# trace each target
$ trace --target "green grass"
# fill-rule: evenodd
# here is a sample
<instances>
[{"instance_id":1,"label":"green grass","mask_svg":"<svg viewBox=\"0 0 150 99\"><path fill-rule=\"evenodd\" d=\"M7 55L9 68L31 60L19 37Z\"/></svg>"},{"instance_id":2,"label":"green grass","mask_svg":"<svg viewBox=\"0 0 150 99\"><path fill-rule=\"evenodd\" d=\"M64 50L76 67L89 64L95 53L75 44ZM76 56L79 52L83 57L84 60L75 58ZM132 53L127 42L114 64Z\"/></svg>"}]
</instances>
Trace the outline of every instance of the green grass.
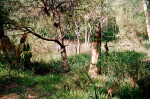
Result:
<instances>
[{"instance_id":1,"label":"green grass","mask_svg":"<svg viewBox=\"0 0 150 99\"><path fill-rule=\"evenodd\" d=\"M133 70L140 71L139 69L141 69L141 66L144 64L141 64L141 60L142 61L144 56L146 55L142 53L138 53L134 51L127 51L123 52L114 52L110 53L108 57L107 58L107 63L104 56L104 53L99 63L101 63L101 67L103 70L102 72L108 75L113 76L117 76L122 75L126 73L131 71L132 72Z\"/></svg>"},{"instance_id":2,"label":"green grass","mask_svg":"<svg viewBox=\"0 0 150 99\"><path fill-rule=\"evenodd\" d=\"M16 98L18 94L20 99L25 99L28 95L35 96L34 98L59 99L96 99L95 93L95 89L97 91L97 95L99 99L107 99L107 88L113 85L115 80L119 83L121 83L120 87L119 85L118 93L113 95L113 99L120 99L118 98L127 99L143 99L143 97L148 98L149 98L149 95L142 89L149 85L149 77L145 83L145 86L142 86L138 88L134 87L133 87L128 83L124 82L124 80L117 81L119 75L123 76L125 80L125 77L123 73L128 73L143 59L144 55L140 53L138 53L131 51L133 52L114 52L110 53L109 58L108 56L107 64L103 64L105 60L103 55L101 61L102 72L103 74L97 79L93 79L93 78L90 80L86 72L88 71L88 67L90 63L90 54L81 54L69 57L68 60L71 70L69 73L65 74L62 73L61 62L60 60L51 60L48 62L40 61L42 62L35 62L31 64L31 69L27 70L12 69L10 74L7 69L8 69L7 63L3 64L0 64L0 95L4 95L10 97L11 97L11 95L15 93ZM147 75L146 67L145 63L138 65L141 66L142 64L142 67L138 68L139 73L139 79L145 79L143 78L147 76L140 76L141 75ZM11 75L9 76L8 77L8 73ZM139 80L139 84L140 86L140 82ZM93 83L91 81L92 79Z\"/></svg>"}]
</instances>

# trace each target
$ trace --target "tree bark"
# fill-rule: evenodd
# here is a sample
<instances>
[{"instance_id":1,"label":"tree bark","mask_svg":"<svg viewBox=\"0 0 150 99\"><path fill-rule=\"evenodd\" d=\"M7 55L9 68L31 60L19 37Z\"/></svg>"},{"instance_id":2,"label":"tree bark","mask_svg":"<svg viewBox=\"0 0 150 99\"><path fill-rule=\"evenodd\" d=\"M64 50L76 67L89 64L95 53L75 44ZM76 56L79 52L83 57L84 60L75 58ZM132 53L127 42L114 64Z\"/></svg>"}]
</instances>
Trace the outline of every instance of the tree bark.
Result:
<instances>
[{"instance_id":1,"label":"tree bark","mask_svg":"<svg viewBox=\"0 0 150 99\"><path fill-rule=\"evenodd\" d=\"M77 23L75 21L76 30L77 42L77 54L81 53L80 52L80 38L79 27Z\"/></svg>"},{"instance_id":2,"label":"tree bark","mask_svg":"<svg viewBox=\"0 0 150 99\"><path fill-rule=\"evenodd\" d=\"M87 31L87 23L85 19L85 46L87 46L87 34L88 36Z\"/></svg>"},{"instance_id":3,"label":"tree bark","mask_svg":"<svg viewBox=\"0 0 150 99\"><path fill-rule=\"evenodd\" d=\"M107 63L108 49L109 51L107 43L109 42L107 40L104 45L105 51L105 63ZM106 16L105 31L106 32L108 32L108 17ZM107 3L107 0L106 1Z\"/></svg>"},{"instance_id":4,"label":"tree bark","mask_svg":"<svg viewBox=\"0 0 150 99\"><path fill-rule=\"evenodd\" d=\"M107 45L108 41L106 41L104 46L105 50L105 63L107 63L107 56L109 55L108 52L109 51L108 44Z\"/></svg>"},{"instance_id":5,"label":"tree bark","mask_svg":"<svg viewBox=\"0 0 150 99\"><path fill-rule=\"evenodd\" d=\"M60 47L62 61L63 68L63 72L66 73L70 71L69 65L67 59L67 55L65 46L60 46L61 48ZM60 16L57 11L56 13L55 11L56 22L57 26L56 27L57 29L58 39L61 44L64 45L62 34L61 29L60 20Z\"/></svg>"},{"instance_id":6,"label":"tree bark","mask_svg":"<svg viewBox=\"0 0 150 99\"><path fill-rule=\"evenodd\" d=\"M81 35L77 34L77 39L78 43L77 50L77 54L81 53L80 52L80 36Z\"/></svg>"},{"instance_id":7,"label":"tree bark","mask_svg":"<svg viewBox=\"0 0 150 99\"><path fill-rule=\"evenodd\" d=\"M63 72L65 73L70 71L69 65L67 59L67 55L65 46L62 46L61 46L60 50L61 48L60 52L61 50L61 55L63 68ZM62 37L62 33L60 27L60 25L57 27L58 39L62 44L63 45L64 45L63 38Z\"/></svg>"},{"instance_id":8,"label":"tree bark","mask_svg":"<svg viewBox=\"0 0 150 99\"><path fill-rule=\"evenodd\" d=\"M100 69L97 65L98 59L100 58L101 52L101 37L102 33L101 28L101 24L99 23L97 27L96 33L94 37L94 41L92 42L91 55L91 62L89 71L89 75L92 77L94 77L100 74Z\"/></svg>"},{"instance_id":9,"label":"tree bark","mask_svg":"<svg viewBox=\"0 0 150 99\"><path fill-rule=\"evenodd\" d=\"M70 69L68 63L66 51L65 47L61 47L61 55L63 68L63 72L66 73L70 71Z\"/></svg>"},{"instance_id":10,"label":"tree bark","mask_svg":"<svg viewBox=\"0 0 150 99\"><path fill-rule=\"evenodd\" d=\"M105 29L106 32L108 32L108 17L106 17Z\"/></svg>"},{"instance_id":11,"label":"tree bark","mask_svg":"<svg viewBox=\"0 0 150 99\"><path fill-rule=\"evenodd\" d=\"M57 29L58 39L59 43L60 42L59 46L60 44L61 58L62 58L63 72L66 73L70 71L69 65L67 60L67 56L66 49L64 44L63 39L61 28L60 22L61 24L60 19L60 14L57 10L55 3L55 0L51 0L53 7L52 6L53 11L52 9L53 14L56 19L56 23L55 21L54 25Z\"/></svg>"},{"instance_id":12,"label":"tree bark","mask_svg":"<svg viewBox=\"0 0 150 99\"><path fill-rule=\"evenodd\" d=\"M149 12L147 10L147 0L143 0L143 5L146 18L147 30L148 36L150 41L150 27L149 16Z\"/></svg>"},{"instance_id":13,"label":"tree bark","mask_svg":"<svg viewBox=\"0 0 150 99\"><path fill-rule=\"evenodd\" d=\"M92 27L89 22L88 26L89 24L89 28L90 30L88 34L88 46L90 42L90 36L92 32Z\"/></svg>"}]
</instances>

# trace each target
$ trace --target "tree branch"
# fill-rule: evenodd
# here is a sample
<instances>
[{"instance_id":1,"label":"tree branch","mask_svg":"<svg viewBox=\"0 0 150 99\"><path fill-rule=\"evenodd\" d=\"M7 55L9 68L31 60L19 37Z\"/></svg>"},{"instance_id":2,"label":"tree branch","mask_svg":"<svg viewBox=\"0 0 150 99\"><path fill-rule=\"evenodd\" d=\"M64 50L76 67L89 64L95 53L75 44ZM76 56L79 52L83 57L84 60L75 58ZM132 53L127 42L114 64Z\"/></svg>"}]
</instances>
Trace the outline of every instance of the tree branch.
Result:
<instances>
[{"instance_id":1,"label":"tree branch","mask_svg":"<svg viewBox=\"0 0 150 99\"><path fill-rule=\"evenodd\" d=\"M51 41L55 42L61 46L61 47L65 47L65 45L63 45L60 41L56 39L52 39L43 37L34 31L34 29L30 27L23 26L22 24L8 23L6 24L10 24L16 27L13 28L11 29L20 30L28 34L29 33L30 33L35 36L43 40L47 41Z\"/></svg>"},{"instance_id":2,"label":"tree branch","mask_svg":"<svg viewBox=\"0 0 150 99\"><path fill-rule=\"evenodd\" d=\"M45 12L47 15L48 16L50 16L49 9L48 11L46 2L43 1L45 0L41 0L41 1L43 4L43 8Z\"/></svg>"},{"instance_id":3,"label":"tree branch","mask_svg":"<svg viewBox=\"0 0 150 99\"><path fill-rule=\"evenodd\" d=\"M39 38L47 41L53 41L60 45L61 47L65 47L59 40L55 39L51 39L43 37L35 32L32 28L28 29L30 28L26 28L25 28L27 32L28 30L28 33L30 33ZM30 31L30 29L31 29L31 30Z\"/></svg>"}]
</instances>

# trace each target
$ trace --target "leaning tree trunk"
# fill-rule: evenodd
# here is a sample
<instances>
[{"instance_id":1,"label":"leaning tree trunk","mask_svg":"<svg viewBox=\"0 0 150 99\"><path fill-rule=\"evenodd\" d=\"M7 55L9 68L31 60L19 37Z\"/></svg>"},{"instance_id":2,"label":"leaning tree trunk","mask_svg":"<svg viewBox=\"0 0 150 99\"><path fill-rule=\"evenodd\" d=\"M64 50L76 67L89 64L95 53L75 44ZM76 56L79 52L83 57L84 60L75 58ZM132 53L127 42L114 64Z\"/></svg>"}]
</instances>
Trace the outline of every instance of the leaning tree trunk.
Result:
<instances>
[{"instance_id":1,"label":"leaning tree trunk","mask_svg":"<svg viewBox=\"0 0 150 99\"><path fill-rule=\"evenodd\" d=\"M60 17L56 12L55 17L56 15L56 21L58 22L55 23L56 25L58 35L58 39L62 45L60 45L61 57L62 59L63 71L65 73L70 71L69 65L67 59L67 55L65 46L63 40L61 29L60 21Z\"/></svg>"},{"instance_id":2,"label":"leaning tree trunk","mask_svg":"<svg viewBox=\"0 0 150 99\"><path fill-rule=\"evenodd\" d=\"M149 12L147 10L147 6L146 1L148 0L143 0L144 11L145 13L146 18L147 30L148 36L150 41L150 27L149 16Z\"/></svg>"},{"instance_id":3,"label":"leaning tree trunk","mask_svg":"<svg viewBox=\"0 0 150 99\"><path fill-rule=\"evenodd\" d=\"M98 59L100 58L101 48L101 39L102 33L101 28L101 24L99 23L97 27L96 33L94 37L94 41L92 42L91 55L91 62L89 71L89 75L92 77L94 77L100 74L100 69L97 65Z\"/></svg>"}]
</instances>

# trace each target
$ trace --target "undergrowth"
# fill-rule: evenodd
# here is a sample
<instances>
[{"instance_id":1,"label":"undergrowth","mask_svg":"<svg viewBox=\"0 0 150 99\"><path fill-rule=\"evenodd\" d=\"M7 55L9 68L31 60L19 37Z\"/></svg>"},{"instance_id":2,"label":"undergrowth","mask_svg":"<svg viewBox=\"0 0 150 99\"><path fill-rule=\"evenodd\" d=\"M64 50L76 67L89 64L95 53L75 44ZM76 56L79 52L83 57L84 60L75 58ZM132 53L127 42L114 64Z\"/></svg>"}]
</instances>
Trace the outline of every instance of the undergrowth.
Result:
<instances>
[{"instance_id":1,"label":"undergrowth","mask_svg":"<svg viewBox=\"0 0 150 99\"><path fill-rule=\"evenodd\" d=\"M120 84L119 88L116 89L118 93L113 93L112 98L113 99L143 99L143 98L147 99L150 97L148 93L150 91L146 88L149 88L150 82L148 75L150 69L149 67L149 63L145 62L142 61L145 55L141 53L137 53L133 51L132 52L126 51L128 52L115 52L109 53L109 55L106 62L104 55L103 53L101 58L101 62L97 65L102 67L101 68L102 74L97 78L91 78L87 75L89 64L90 66L90 54L81 54L73 56L68 58L68 60L71 70L69 73L65 74L62 73L61 62L60 60L49 60L49 62L45 62L41 60L41 62L35 62L31 64L30 68L29 68L25 70L16 69L12 69L9 73L8 70L9 66L8 62L0 62L0 97L6 96L9 97L18 97L24 99L28 97L29 95L33 98L62 99L107 99L107 93L108 95L107 89L112 86L114 85L114 81L115 81ZM125 74L129 74L135 71L135 70L138 71L138 82L137 80L138 87L133 86L128 82L125 81L127 78Z\"/></svg>"}]
</instances>

